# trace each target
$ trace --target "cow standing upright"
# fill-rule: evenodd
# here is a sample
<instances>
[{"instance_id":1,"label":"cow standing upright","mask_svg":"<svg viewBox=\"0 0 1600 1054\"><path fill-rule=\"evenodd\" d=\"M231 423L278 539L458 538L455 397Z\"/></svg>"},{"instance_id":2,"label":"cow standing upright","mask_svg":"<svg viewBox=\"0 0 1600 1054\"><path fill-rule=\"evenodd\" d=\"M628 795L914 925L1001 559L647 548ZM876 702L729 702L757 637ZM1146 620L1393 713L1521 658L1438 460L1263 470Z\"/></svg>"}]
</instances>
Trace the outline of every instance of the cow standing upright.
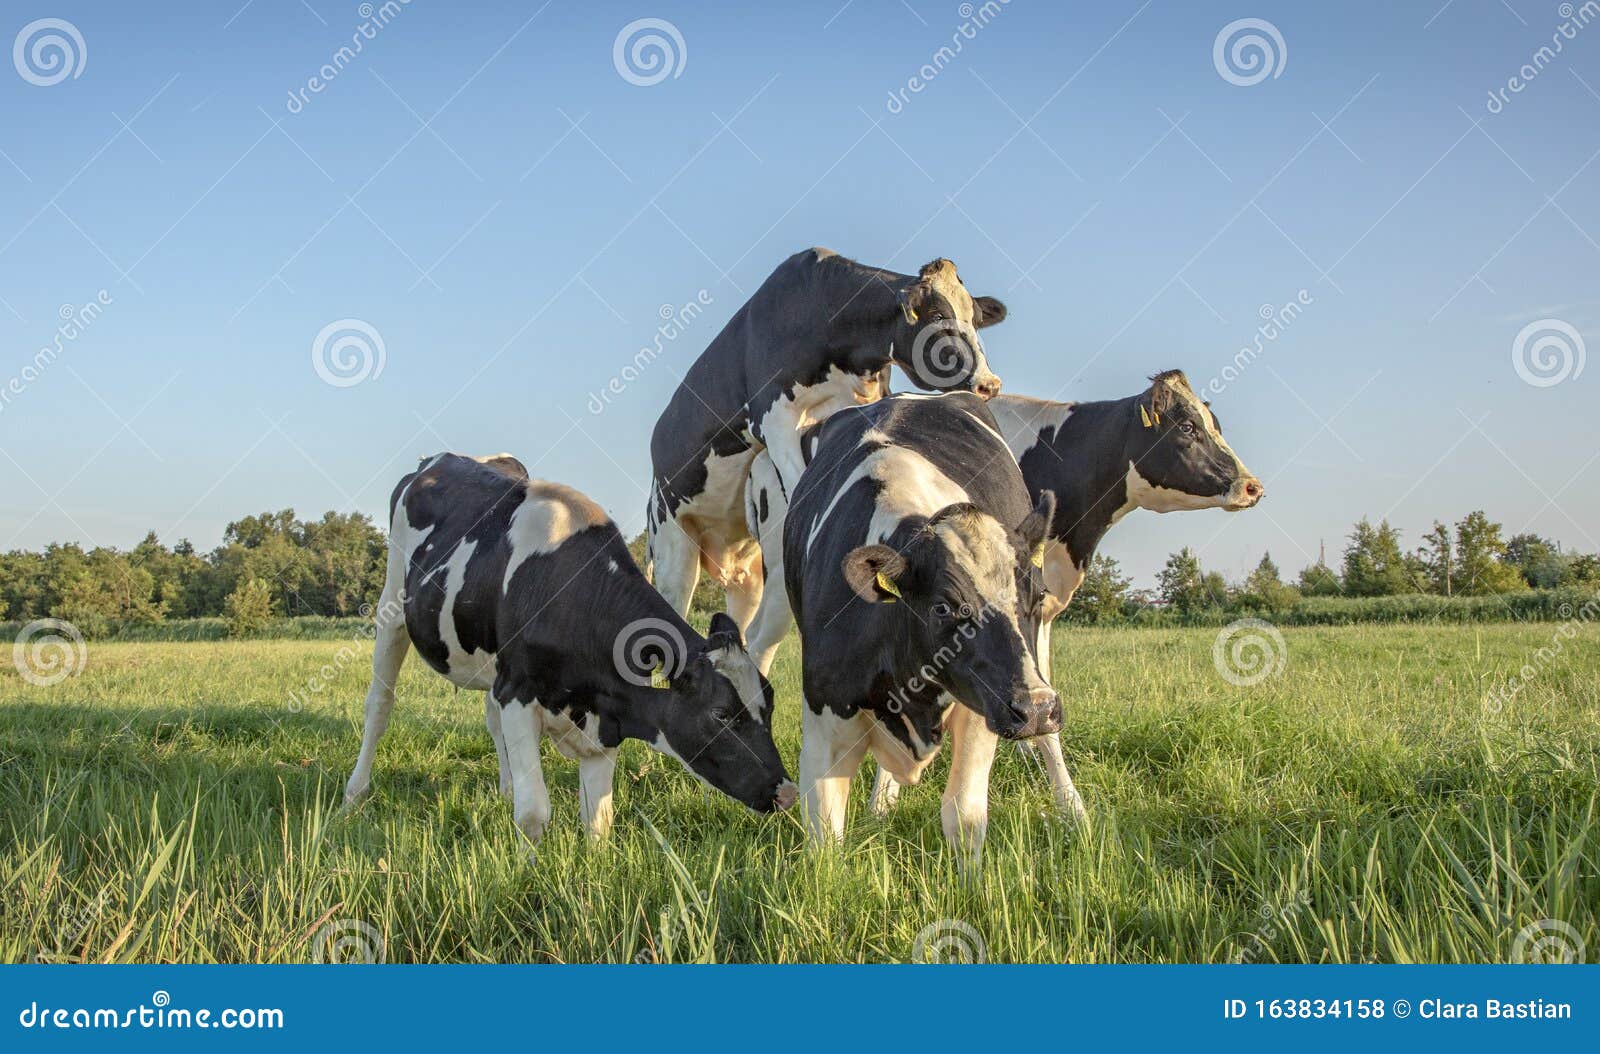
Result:
<instances>
[{"instance_id":1,"label":"cow standing upright","mask_svg":"<svg viewBox=\"0 0 1600 1054\"><path fill-rule=\"evenodd\" d=\"M700 637L645 580L615 525L594 502L568 486L530 479L524 466L510 455L476 458L440 453L401 479L392 495L389 546L360 755L345 790L349 802L368 792L376 747L390 720L396 678L411 644L431 667L459 687L486 690L486 719L499 759L502 792L511 792L516 823L537 844L552 813L540 763L540 738L548 733L564 756L577 759L584 826L597 837L610 830L616 747L631 737L680 760L692 774L758 812L786 808L796 797L770 733L772 692L744 649L739 631L725 615L713 619L710 636Z\"/></svg>"},{"instance_id":2,"label":"cow standing upright","mask_svg":"<svg viewBox=\"0 0 1600 1054\"><path fill-rule=\"evenodd\" d=\"M648 550L653 583L680 613L686 613L702 566L728 593L728 610L743 631L751 623L764 579L759 546L746 530L743 503L747 473L756 452L765 449L783 486L793 488L804 466L797 443L799 430L843 407L873 402L886 393L890 363L898 363L916 386L931 390L970 390L989 398L1002 384L989 368L977 330L1001 321L1007 312L1000 300L970 296L950 260L937 259L912 276L863 265L823 248L801 251L780 264L691 366L653 430L651 444L653 478L647 511Z\"/></svg>"},{"instance_id":3,"label":"cow standing upright","mask_svg":"<svg viewBox=\"0 0 1600 1054\"><path fill-rule=\"evenodd\" d=\"M1035 504L981 399L958 393L941 396L902 395L837 413L822 424L813 462L794 488L783 535L786 588L802 636L803 687L801 792L811 833L819 841L843 838L849 781L868 750L901 781L917 781L947 733L952 741L952 764L941 812L944 833L968 861L976 862L987 826L988 776L998 738L1033 737L1059 728L1062 707L1040 672L1034 651L1044 596L1042 575L1036 563L1054 507L1048 494Z\"/></svg>"}]
</instances>

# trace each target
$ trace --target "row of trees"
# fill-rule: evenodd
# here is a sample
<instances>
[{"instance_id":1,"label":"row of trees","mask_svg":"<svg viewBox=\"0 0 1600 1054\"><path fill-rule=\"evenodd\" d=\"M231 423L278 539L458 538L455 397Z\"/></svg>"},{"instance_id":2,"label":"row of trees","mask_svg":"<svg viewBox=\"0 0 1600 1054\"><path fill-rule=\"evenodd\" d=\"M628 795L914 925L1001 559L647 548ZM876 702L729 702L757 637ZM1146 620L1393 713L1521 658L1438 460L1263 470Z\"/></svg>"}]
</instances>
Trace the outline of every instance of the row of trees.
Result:
<instances>
[{"instance_id":1,"label":"row of trees","mask_svg":"<svg viewBox=\"0 0 1600 1054\"><path fill-rule=\"evenodd\" d=\"M1093 558L1067 617L1082 621L1099 621L1151 603L1161 603L1186 616L1202 611L1281 612L1294 607L1302 597L1337 596L1368 597L1406 594L1469 595L1480 596L1573 586L1600 587L1600 556L1564 553L1555 542L1527 532L1503 540L1501 525L1489 520L1484 511L1473 511L1452 526L1436 521L1416 549L1408 552L1402 548L1400 532L1385 520L1374 526L1365 517L1352 528L1338 571L1320 560L1302 570L1295 584L1286 583L1269 552L1242 582L1231 585L1219 572L1204 570L1194 552L1187 547L1167 558L1153 594L1134 591L1115 560L1101 554Z\"/></svg>"},{"instance_id":2,"label":"row of trees","mask_svg":"<svg viewBox=\"0 0 1600 1054\"><path fill-rule=\"evenodd\" d=\"M101 547L85 549L74 543L49 545L43 552L16 551L0 554L0 617L21 620L51 617L66 618L91 636L119 623L154 623L169 618L230 616L246 618L253 624L274 616L351 615L381 592L386 556L385 536L366 515L329 512L317 520L299 520L291 508L244 518L227 525L221 546L202 554L186 539L169 548L152 532L129 551Z\"/></svg>"},{"instance_id":3,"label":"row of trees","mask_svg":"<svg viewBox=\"0 0 1600 1054\"><path fill-rule=\"evenodd\" d=\"M117 624L158 622L170 618L222 616L245 632L276 616L350 616L381 593L386 561L385 535L364 515L329 512L314 520L302 520L287 509L243 518L228 525L220 546L203 554L185 539L168 548L152 533L129 551L55 543L41 552L14 551L0 555L0 619L65 618L92 636ZM1290 609L1304 596L1380 596L1400 594L1481 595L1570 586L1600 586L1600 559L1591 554L1567 554L1551 541L1526 532L1503 541L1500 526L1476 510L1452 526L1436 522L1413 551L1403 550L1399 531L1383 520L1375 527L1365 518L1353 527L1338 571L1318 560L1289 584L1269 553L1241 583L1230 583L1218 572L1205 570L1188 547L1169 557L1153 593L1133 590L1114 558L1096 555L1067 615L1078 621L1097 621L1158 602L1184 615L1215 609L1270 613ZM721 606L703 584L696 603ZM642 563L643 536L632 543Z\"/></svg>"}]
</instances>

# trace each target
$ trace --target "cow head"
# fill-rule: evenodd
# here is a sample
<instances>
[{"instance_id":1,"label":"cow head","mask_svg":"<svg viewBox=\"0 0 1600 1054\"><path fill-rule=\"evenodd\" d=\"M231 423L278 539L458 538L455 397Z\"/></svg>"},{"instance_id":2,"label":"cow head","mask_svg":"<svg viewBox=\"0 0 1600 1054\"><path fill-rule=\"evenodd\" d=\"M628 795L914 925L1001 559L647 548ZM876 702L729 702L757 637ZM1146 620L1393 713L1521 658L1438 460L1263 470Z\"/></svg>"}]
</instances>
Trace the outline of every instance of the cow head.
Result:
<instances>
[{"instance_id":1,"label":"cow head","mask_svg":"<svg viewBox=\"0 0 1600 1054\"><path fill-rule=\"evenodd\" d=\"M1249 471L1224 439L1209 405L1198 397L1181 371L1171 370L1153 376L1149 390L1134 399L1127 428L1131 437L1125 453L1130 463L1127 476L1128 498L1137 506L1159 512L1220 507L1234 512L1254 506L1265 494L1261 481Z\"/></svg>"},{"instance_id":2,"label":"cow head","mask_svg":"<svg viewBox=\"0 0 1600 1054\"><path fill-rule=\"evenodd\" d=\"M853 590L868 603L894 605L885 612L896 621L896 676L935 685L984 714L990 730L1005 738L1024 738L1059 730L1061 720L1060 700L1040 676L1034 650L1044 596L1040 555L1055 503L1053 492L1044 492L1036 509L1013 531L970 503L950 505L937 513L902 552L881 544L861 546L846 555L841 569Z\"/></svg>"},{"instance_id":3,"label":"cow head","mask_svg":"<svg viewBox=\"0 0 1600 1054\"><path fill-rule=\"evenodd\" d=\"M786 809L796 801L797 790L785 769L770 732L774 693L748 654L737 625L724 612L713 615L705 645L682 659L667 684L662 705L655 716L657 735L653 745L680 760L695 776L759 813Z\"/></svg>"},{"instance_id":4,"label":"cow head","mask_svg":"<svg viewBox=\"0 0 1600 1054\"><path fill-rule=\"evenodd\" d=\"M891 355L918 387L932 391L969 390L986 399L1000 392L1001 381L990 368L977 330L1004 320L1007 312L1003 303L992 297L971 297L961 281L952 262L942 258L923 266L916 281L899 293L899 309L892 324Z\"/></svg>"}]
</instances>

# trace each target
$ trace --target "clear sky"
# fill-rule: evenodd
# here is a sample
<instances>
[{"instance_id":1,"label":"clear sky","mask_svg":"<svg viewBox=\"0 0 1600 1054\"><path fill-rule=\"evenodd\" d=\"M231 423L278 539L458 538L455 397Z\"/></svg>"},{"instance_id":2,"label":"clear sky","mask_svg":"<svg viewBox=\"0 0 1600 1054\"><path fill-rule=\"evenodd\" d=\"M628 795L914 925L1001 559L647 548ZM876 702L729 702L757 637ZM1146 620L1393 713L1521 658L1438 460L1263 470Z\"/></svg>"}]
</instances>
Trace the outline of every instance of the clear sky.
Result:
<instances>
[{"instance_id":1,"label":"clear sky","mask_svg":"<svg viewBox=\"0 0 1600 1054\"><path fill-rule=\"evenodd\" d=\"M1105 546L1146 585L1169 551L1190 543L1208 566L1238 578L1268 549L1287 572L1340 547L1352 520L1388 516L1414 545L1429 522L1483 507L1510 532L1532 528L1583 550L1600 549L1595 425L1600 363L1578 374L1578 343L1600 348L1600 10L1529 0L1399 3L995 3L981 11L944 0L831 0L777 4L693 2L397 3L386 13L331 0L140 4L30 0L4 4L3 44L40 18L71 23L70 59L25 40L0 90L0 550L66 540L127 547L150 529L209 548L231 518L266 509L383 511L392 482L424 453L513 451L539 474L589 491L632 533L643 523L649 430L683 369L779 260L812 244L903 271L948 255L973 291L1003 297L1012 317L985 335L991 360L1011 391L1070 400L1131 395L1157 370L1180 366L1202 385L1254 341L1262 313L1302 297L1300 315L1213 399L1228 438L1268 488L1256 511L1131 515ZM327 325L356 318L382 337L382 371L322 360L332 385L313 366L313 346ZM701 314L596 414L591 403L673 311L699 298ZM1213 56L1219 31L1240 18L1265 19L1282 39L1254 70ZM1545 318L1562 323L1540 373L1512 362L1518 333ZM88 323L55 352L61 318L99 299ZM623 27L646 17L670 23L679 39L642 26L613 53ZM629 43L657 33L672 57L644 48L634 64Z\"/></svg>"}]
</instances>

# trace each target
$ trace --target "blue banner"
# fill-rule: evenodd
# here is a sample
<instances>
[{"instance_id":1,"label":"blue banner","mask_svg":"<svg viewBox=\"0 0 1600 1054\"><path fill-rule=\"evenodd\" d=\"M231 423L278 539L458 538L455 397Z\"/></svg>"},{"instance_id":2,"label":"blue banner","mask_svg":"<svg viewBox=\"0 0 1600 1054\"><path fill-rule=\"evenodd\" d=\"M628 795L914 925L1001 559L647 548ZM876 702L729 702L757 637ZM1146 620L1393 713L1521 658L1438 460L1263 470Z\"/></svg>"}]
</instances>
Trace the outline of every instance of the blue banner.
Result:
<instances>
[{"instance_id":1,"label":"blue banner","mask_svg":"<svg viewBox=\"0 0 1600 1054\"><path fill-rule=\"evenodd\" d=\"M1297 1050L1414 1048L1446 1043L1454 1050L1536 1042L1548 1049L1591 1049L1600 1035L1600 966L1357 966L1106 966L612 967L598 966L162 966L82 967L18 966L0 969L4 1049L270 1049L332 1042L425 1044L489 1039L545 1047L572 1041L589 1050L690 1040L710 1046L835 1044L840 1036L935 1051L995 1040L1079 1047L1098 1038L1143 1049L1171 1043L1205 1047L1291 1041Z\"/></svg>"}]
</instances>

